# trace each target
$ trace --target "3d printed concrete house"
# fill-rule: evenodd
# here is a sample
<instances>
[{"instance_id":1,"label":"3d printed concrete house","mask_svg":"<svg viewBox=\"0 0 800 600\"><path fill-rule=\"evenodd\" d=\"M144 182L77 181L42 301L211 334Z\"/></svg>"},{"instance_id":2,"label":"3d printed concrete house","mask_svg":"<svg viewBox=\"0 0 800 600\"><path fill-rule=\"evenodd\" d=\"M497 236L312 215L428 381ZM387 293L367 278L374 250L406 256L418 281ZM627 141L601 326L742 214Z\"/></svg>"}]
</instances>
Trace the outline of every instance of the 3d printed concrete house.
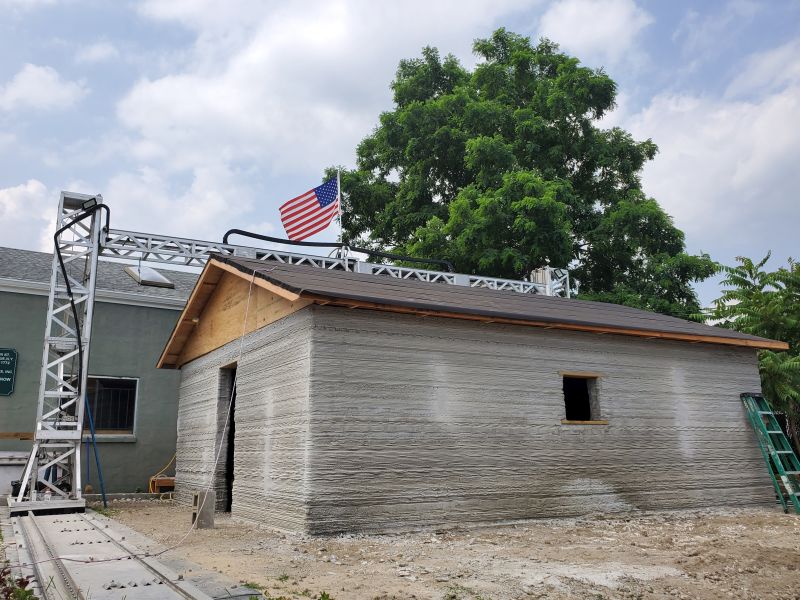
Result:
<instances>
[{"instance_id":1,"label":"3d printed concrete house","mask_svg":"<svg viewBox=\"0 0 800 600\"><path fill-rule=\"evenodd\" d=\"M161 358L158 366L182 369L178 416L177 487L179 501L189 502L191 492L207 487L213 474L219 509L281 529L309 532L380 531L610 511L772 503L774 499L769 477L738 395L760 389L756 348L784 348L782 343L617 305L390 278L382 276L219 257L208 262ZM226 437L222 435L234 376L238 381Z\"/></svg>"}]
</instances>

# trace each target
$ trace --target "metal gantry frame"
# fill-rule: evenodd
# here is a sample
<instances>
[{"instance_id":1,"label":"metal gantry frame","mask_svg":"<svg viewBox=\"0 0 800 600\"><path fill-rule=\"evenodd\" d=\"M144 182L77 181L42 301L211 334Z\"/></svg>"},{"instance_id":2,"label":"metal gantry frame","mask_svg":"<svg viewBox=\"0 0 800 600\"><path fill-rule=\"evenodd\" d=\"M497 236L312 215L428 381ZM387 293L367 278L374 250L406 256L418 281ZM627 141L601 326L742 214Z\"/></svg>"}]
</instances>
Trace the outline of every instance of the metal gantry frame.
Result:
<instances>
[{"instance_id":1,"label":"metal gantry frame","mask_svg":"<svg viewBox=\"0 0 800 600\"><path fill-rule=\"evenodd\" d=\"M25 467L18 494L8 502L12 511L82 507L80 461L84 411L84 393L88 371L89 351L101 228L101 214L96 210L82 220L77 219L86 213L84 203L94 201L102 203L102 198L80 194L61 192L56 229L60 232L55 242L63 260L66 273L62 272L58 252L54 252L53 258L37 407L37 420L32 450Z\"/></svg>"},{"instance_id":2,"label":"metal gantry frame","mask_svg":"<svg viewBox=\"0 0 800 600\"><path fill-rule=\"evenodd\" d=\"M82 510L85 504L82 494L80 470L81 446L98 259L102 258L166 264L184 267L203 267L212 254L240 256L258 260L369 274L441 284L514 291L520 293L570 297L569 276L567 270L545 267L532 273L529 282L365 262L349 255L346 248L338 250L338 256L318 256L278 250L218 243L192 239L104 228L99 211L95 211L86 219L75 221L85 210L87 203L103 203L102 197L62 191L59 203L57 230L64 228L56 241L66 267L71 297L56 252L53 260L37 410L37 421L33 446L24 471L19 492L9 502L12 514L50 510Z\"/></svg>"}]
</instances>

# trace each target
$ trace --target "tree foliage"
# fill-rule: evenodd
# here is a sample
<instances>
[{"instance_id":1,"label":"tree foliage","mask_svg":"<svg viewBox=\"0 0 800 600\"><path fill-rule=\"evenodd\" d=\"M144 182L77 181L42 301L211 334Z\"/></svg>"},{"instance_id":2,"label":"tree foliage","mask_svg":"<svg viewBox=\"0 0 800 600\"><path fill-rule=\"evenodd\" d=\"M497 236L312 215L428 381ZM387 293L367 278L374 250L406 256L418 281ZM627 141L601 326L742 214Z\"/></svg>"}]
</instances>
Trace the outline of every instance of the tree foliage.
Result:
<instances>
[{"instance_id":1,"label":"tree foliage","mask_svg":"<svg viewBox=\"0 0 800 600\"><path fill-rule=\"evenodd\" d=\"M757 263L747 257L737 257L738 266L722 268L726 276L722 282L725 287L720 298L715 301L712 316L720 325L750 334L784 341L789 344L789 350L784 352L760 351L759 364L763 391L774 407L788 415L789 428L796 447L800 448L800 264L790 258L787 266L770 272L764 268L771 255L768 255Z\"/></svg>"},{"instance_id":2,"label":"tree foliage","mask_svg":"<svg viewBox=\"0 0 800 600\"><path fill-rule=\"evenodd\" d=\"M654 199L644 196L639 179L643 165L658 152L652 140L638 141L621 128L601 129L596 122L615 106L616 84L604 71L587 68L546 39L533 46L529 39L499 28L490 38L475 40L474 49L481 62L472 71L465 69L451 54L442 59L436 48L425 48L420 58L401 61L393 83L394 109L380 115L379 125L357 148L357 169L342 173L345 202L343 225L345 241L421 256L451 259L459 271L521 279L540 266L569 267L583 297L627 304L682 316L699 311L691 282L711 276L716 267L707 255L689 256L684 252L684 236Z\"/></svg>"}]
</instances>

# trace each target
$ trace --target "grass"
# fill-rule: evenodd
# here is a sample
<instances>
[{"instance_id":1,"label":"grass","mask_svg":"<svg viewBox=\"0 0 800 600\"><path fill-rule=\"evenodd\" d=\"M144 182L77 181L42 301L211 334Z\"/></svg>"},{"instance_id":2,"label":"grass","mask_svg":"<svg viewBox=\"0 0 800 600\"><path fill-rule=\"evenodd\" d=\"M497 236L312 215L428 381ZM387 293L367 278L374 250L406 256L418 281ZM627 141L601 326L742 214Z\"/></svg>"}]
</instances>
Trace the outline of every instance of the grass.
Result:
<instances>
[{"instance_id":1,"label":"grass","mask_svg":"<svg viewBox=\"0 0 800 600\"><path fill-rule=\"evenodd\" d=\"M118 510L110 508L106 508L101 506L92 508L96 512L104 516L110 518L117 514Z\"/></svg>"},{"instance_id":2,"label":"grass","mask_svg":"<svg viewBox=\"0 0 800 600\"><path fill-rule=\"evenodd\" d=\"M474 600L486 600L485 598L469 588L456 584L452 584L447 589L443 598L443 600L465 600L469 599Z\"/></svg>"},{"instance_id":3,"label":"grass","mask_svg":"<svg viewBox=\"0 0 800 600\"><path fill-rule=\"evenodd\" d=\"M289 580L289 575L284 573L284 574L279 575L277 578L278 581L285 582Z\"/></svg>"},{"instance_id":4,"label":"grass","mask_svg":"<svg viewBox=\"0 0 800 600\"><path fill-rule=\"evenodd\" d=\"M260 591L262 591L266 589L266 587L260 584L253 582L246 582L242 584L242 586L247 588L254 589Z\"/></svg>"},{"instance_id":5,"label":"grass","mask_svg":"<svg viewBox=\"0 0 800 600\"><path fill-rule=\"evenodd\" d=\"M7 562L0 570L0 599L5 600L38 600L38 597L34 595L32 591L26 589L31 581L27 578L14 576Z\"/></svg>"},{"instance_id":6,"label":"grass","mask_svg":"<svg viewBox=\"0 0 800 600\"><path fill-rule=\"evenodd\" d=\"M241 586L261 592L259 596L251 596L249 600L253 598L260 600L292 600L292 598L283 595L277 596L272 596L267 590L267 586L262 585L254 582L245 582ZM325 591L320 592L319 594L312 597L310 590L305 590L302 592L296 592L300 595L310 597L314 600L335 600L332 596ZM281 581L285 581L289 579L289 575L285 575L285 579L281 579L284 575L278 577Z\"/></svg>"}]
</instances>

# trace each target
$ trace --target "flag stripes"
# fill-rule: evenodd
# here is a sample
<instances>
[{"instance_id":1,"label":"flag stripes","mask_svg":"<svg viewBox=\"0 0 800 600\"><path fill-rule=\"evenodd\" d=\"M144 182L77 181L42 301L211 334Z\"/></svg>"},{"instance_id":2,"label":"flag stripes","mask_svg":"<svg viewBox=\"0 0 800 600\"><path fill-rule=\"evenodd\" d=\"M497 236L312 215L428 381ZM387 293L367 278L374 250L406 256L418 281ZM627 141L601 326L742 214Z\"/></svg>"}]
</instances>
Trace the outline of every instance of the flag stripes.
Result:
<instances>
[{"instance_id":1,"label":"flag stripes","mask_svg":"<svg viewBox=\"0 0 800 600\"><path fill-rule=\"evenodd\" d=\"M281 220L288 238L294 241L301 241L327 228L339 212L340 206L338 179L331 179L323 184L284 203L280 208Z\"/></svg>"}]
</instances>

